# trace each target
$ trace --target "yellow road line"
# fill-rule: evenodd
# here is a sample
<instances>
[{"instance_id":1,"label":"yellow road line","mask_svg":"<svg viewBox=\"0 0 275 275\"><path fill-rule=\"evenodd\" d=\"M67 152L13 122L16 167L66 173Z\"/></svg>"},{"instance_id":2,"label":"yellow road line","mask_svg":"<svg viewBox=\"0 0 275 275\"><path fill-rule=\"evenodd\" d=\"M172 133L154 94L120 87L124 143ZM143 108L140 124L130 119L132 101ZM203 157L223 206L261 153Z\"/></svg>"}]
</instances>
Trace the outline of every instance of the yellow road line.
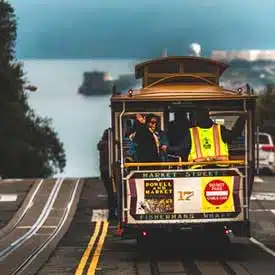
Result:
<instances>
[{"instance_id":1,"label":"yellow road line","mask_svg":"<svg viewBox=\"0 0 275 275\"><path fill-rule=\"evenodd\" d=\"M84 253L83 254L76 271L75 274L76 275L80 275L82 274L85 267L88 259L90 255L92 249L99 234L99 232L102 222L97 221L96 224L94 232L90 239L90 240L86 249Z\"/></svg>"},{"instance_id":2,"label":"yellow road line","mask_svg":"<svg viewBox=\"0 0 275 275\"><path fill-rule=\"evenodd\" d=\"M97 246L94 254L89 267L87 274L92 275L96 274L95 273L96 268L98 263L101 252L104 242L108 229L108 225L109 225L108 221L104 221L102 233L97 244Z\"/></svg>"}]
</instances>

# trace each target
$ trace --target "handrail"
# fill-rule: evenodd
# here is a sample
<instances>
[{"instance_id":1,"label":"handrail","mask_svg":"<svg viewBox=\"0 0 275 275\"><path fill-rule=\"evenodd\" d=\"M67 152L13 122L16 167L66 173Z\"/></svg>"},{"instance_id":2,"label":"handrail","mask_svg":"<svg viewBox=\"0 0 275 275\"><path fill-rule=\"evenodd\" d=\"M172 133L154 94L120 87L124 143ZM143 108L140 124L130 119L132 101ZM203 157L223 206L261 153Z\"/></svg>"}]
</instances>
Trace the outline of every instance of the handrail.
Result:
<instances>
[{"instance_id":1,"label":"handrail","mask_svg":"<svg viewBox=\"0 0 275 275\"><path fill-rule=\"evenodd\" d=\"M138 163L140 162L128 163L124 163L123 167L126 168L131 167L135 167L139 166L144 167L149 166L153 167L153 166L157 167L158 166L184 166L203 165L213 165L218 164L216 165L222 164L226 165L235 164L245 164L245 161L243 160L230 160L228 161L216 161L208 162L210 161L200 162L155 162L149 163L151 162L146 162Z\"/></svg>"}]
</instances>

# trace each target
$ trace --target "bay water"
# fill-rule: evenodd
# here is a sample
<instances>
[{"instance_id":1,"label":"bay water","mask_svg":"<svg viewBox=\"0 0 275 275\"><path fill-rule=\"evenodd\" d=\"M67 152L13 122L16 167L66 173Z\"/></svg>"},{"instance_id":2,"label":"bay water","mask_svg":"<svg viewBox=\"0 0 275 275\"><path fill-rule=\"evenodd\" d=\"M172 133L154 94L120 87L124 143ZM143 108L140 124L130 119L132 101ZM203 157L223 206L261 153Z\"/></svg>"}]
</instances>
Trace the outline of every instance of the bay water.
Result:
<instances>
[{"instance_id":1,"label":"bay water","mask_svg":"<svg viewBox=\"0 0 275 275\"><path fill-rule=\"evenodd\" d=\"M64 146L66 152L67 162L64 172L54 176L73 177L93 177L99 175L97 143L105 129L110 126L110 96L100 96L84 97L78 93L78 88L81 84L83 80L83 73L87 71L93 71L95 70L108 72L113 78L117 78L121 74L134 73L134 66L137 62L136 60L116 59L106 60L102 59L84 60L20 60L24 65L24 71L29 82L34 85L38 86L38 90L29 94L29 103L36 113L44 117L48 117L53 119L52 125Z\"/></svg>"}]
</instances>

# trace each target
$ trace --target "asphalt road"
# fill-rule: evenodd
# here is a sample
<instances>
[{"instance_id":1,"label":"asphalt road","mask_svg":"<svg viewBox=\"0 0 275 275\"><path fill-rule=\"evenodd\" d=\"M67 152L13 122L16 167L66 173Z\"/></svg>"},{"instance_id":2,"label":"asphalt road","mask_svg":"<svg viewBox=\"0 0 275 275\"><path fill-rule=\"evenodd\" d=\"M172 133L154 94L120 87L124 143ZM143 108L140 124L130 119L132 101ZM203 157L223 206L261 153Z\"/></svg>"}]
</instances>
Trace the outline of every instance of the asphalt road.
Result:
<instances>
[{"instance_id":1,"label":"asphalt road","mask_svg":"<svg viewBox=\"0 0 275 275\"><path fill-rule=\"evenodd\" d=\"M264 182L256 182L254 185L253 194L251 200L251 210L250 210L252 226L252 233L255 238L260 241L266 245L274 251L275 251L275 177L260 177Z\"/></svg>"},{"instance_id":2,"label":"asphalt road","mask_svg":"<svg viewBox=\"0 0 275 275\"><path fill-rule=\"evenodd\" d=\"M215 247L211 241L205 242L197 242L193 240L184 238L180 240L166 242L162 239L157 242L148 242L145 247L138 247L134 241L123 241L114 235L116 227L107 223L105 210L107 202L103 185L100 181L95 179L85 180L76 213L71 226L51 256L37 274L158 274L236 274L241 275L250 274L257 275L274 274L275 266L275 228L274 224L275 216L275 177L267 177L263 176L255 182L251 203L252 239L232 239L232 245L226 248Z\"/></svg>"},{"instance_id":3,"label":"asphalt road","mask_svg":"<svg viewBox=\"0 0 275 275\"><path fill-rule=\"evenodd\" d=\"M10 220L20 207L35 181L36 180L17 180L13 181L7 180L0 180L0 229Z\"/></svg>"},{"instance_id":4,"label":"asphalt road","mask_svg":"<svg viewBox=\"0 0 275 275\"><path fill-rule=\"evenodd\" d=\"M40 182L32 188L33 195L28 205L23 205L27 210L18 221L13 220L10 222L15 222L13 226L7 231L1 234L0 243L0 271L1 275L12 274L34 274L44 262L48 259L50 252L54 250L59 240L63 237L69 226L71 221L70 212L73 217L74 209L78 200L78 195L81 191L82 183L80 179L46 179L38 181Z\"/></svg>"}]
</instances>

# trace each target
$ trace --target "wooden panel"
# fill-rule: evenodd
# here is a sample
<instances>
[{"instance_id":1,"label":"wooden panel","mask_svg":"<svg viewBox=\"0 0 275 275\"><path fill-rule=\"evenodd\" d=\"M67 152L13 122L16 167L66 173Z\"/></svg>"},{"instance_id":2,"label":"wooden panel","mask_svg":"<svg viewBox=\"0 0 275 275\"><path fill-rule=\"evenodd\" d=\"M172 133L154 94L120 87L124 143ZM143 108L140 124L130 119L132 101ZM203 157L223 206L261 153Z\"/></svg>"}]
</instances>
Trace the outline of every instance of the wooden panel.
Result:
<instances>
[{"instance_id":1,"label":"wooden panel","mask_svg":"<svg viewBox=\"0 0 275 275\"><path fill-rule=\"evenodd\" d=\"M177 73L179 74L173 74L173 76L177 76L177 75L181 76L188 75L192 75L204 78L211 77L215 77L216 79L216 75L212 73L202 73L190 74L189 72L189 74L185 72L184 74L180 73L182 74ZM148 73L148 75L147 76L151 78L162 78L167 77L172 75L168 73L157 73L159 74Z\"/></svg>"},{"instance_id":2,"label":"wooden panel","mask_svg":"<svg viewBox=\"0 0 275 275\"><path fill-rule=\"evenodd\" d=\"M147 67L148 69L148 73L179 73L180 71L180 63L178 62L160 62L158 63L149 64Z\"/></svg>"},{"instance_id":3,"label":"wooden panel","mask_svg":"<svg viewBox=\"0 0 275 275\"><path fill-rule=\"evenodd\" d=\"M155 82L159 80L164 78L173 76L173 78L165 80L161 83L181 84L180 83L184 84L185 83L195 83L208 84L207 80L211 82L214 84L217 84L217 79L215 75L206 73L197 74L193 74L193 76L189 74L156 74L150 73L146 75L146 81L143 82L146 83L144 87L154 83ZM206 79L206 81L202 79L199 79L202 78ZM197 77L195 76L200 77L200 78L195 78Z\"/></svg>"},{"instance_id":4,"label":"wooden panel","mask_svg":"<svg viewBox=\"0 0 275 275\"><path fill-rule=\"evenodd\" d=\"M182 62L180 65L180 73L184 73L184 64Z\"/></svg>"},{"instance_id":5,"label":"wooden panel","mask_svg":"<svg viewBox=\"0 0 275 275\"><path fill-rule=\"evenodd\" d=\"M205 58L200 57L188 56L168 56L170 57L165 57L157 59L144 62L136 65L135 68L135 74L137 78L144 77L144 70L147 66L149 69L148 73L178 73L183 71L188 72L198 73L203 72L214 73L216 76L218 78L228 66L228 65L217 61Z\"/></svg>"},{"instance_id":6,"label":"wooden panel","mask_svg":"<svg viewBox=\"0 0 275 275\"><path fill-rule=\"evenodd\" d=\"M230 155L229 159L230 157L230 160L245 160L245 155Z\"/></svg>"},{"instance_id":7,"label":"wooden panel","mask_svg":"<svg viewBox=\"0 0 275 275\"><path fill-rule=\"evenodd\" d=\"M143 85L143 87L144 87L148 85L148 68L147 65L144 69Z\"/></svg>"},{"instance_id":8,"label":"wooden panel","mask_svg":"<svg viewBox=\"0 0 275 275\"><path fill-rule=\"evenodd\" d=\"M210 73L218 75L217 74L217 66L216 66L213 64L204 62L200 60L186 60L184 63L184 67L185 73L202 73L202 72L206 73Z\"/></svg>"}]
</instances>

